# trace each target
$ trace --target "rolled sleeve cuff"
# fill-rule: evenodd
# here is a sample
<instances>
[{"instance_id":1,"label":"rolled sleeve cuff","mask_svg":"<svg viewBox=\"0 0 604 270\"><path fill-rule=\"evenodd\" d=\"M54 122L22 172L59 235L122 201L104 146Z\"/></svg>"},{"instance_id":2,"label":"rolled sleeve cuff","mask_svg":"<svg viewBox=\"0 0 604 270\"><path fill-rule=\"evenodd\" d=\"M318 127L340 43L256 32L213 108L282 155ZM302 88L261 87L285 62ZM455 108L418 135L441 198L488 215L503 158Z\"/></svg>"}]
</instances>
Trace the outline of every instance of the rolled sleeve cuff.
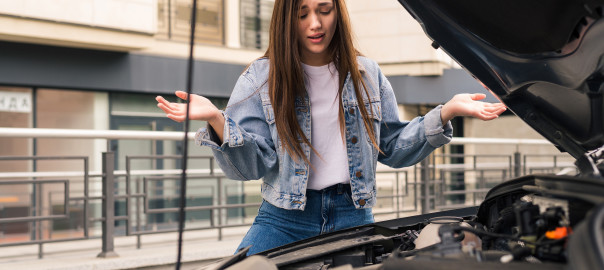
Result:
<instances>
[{"instance_id":1,"label":"rolled sleeve cuff","mask_svg":"<svg viewBox=\"0 0 604 270\"><path fill-rule=\"evenodd\" d=\"M448 143L451 141L452 137L453 130L451 122L449 120L443 127L442 123L441 114L442 105L439 105L424 116L424 123L425 133L428 141L432 146L436 148Z\"/></svg>"},{"instance_id":2,"label":"rolled sleeve cuff","mask_svg":"<svg viewBox=\"0 0 604 270\"><path fill-rule=\"evenodd\" d=\"M221 112L225 119L225 123L223 132L224 138L219 138L213 127L207 123L207 127L201 128L196 132L195 137L195 144L202 146L207 146L215 150L221 151L224 146L228 144L229 147L234 147L243 145L243 135L241 131L235 122L223 111Z\"/></svg>"}]
</instances>

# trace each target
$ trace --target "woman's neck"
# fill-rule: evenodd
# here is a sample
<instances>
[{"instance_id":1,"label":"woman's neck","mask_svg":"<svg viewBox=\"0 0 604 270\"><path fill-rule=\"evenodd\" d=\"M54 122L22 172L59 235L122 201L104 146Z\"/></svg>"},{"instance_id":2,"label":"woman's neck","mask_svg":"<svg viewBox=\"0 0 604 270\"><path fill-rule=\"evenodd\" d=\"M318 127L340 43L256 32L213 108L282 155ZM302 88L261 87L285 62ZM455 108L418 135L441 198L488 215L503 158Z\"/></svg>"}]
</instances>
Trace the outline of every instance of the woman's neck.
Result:
<instances>
[{"instance_id":1,"label":"woman's neck","mask_svg":"<svg viewBox=\"0 0 604 270\"><path fill-rule=\"evenodd\" d=\"M331 62L331 58L326 55L304 55L304 53L301 57L301 62L309 66L323 66L328 64Z\"/></svg>"}]
</instances>

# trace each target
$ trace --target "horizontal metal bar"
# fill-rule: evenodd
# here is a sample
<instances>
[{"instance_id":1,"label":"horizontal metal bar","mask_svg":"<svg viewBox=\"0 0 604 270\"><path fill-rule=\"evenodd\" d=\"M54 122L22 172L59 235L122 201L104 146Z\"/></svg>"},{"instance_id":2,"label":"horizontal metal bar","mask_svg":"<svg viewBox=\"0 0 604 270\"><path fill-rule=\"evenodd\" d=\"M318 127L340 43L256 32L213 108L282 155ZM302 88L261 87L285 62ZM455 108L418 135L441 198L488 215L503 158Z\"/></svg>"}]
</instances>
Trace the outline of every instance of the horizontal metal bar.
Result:
<instances>
[{"instance_id":1,"label":"horizontal metal bar","mask_svg":"<svg viewBox=\"0 0 604 270\"><path fill-rule=\"evenodd\" d=\"M0 173L0 178L22 178L45 177L83 177L85 174L81 171L60 171L58 172L12 172ZM141 175L169 175L182 174L182 170L176 169L169 170L134 170L130 172L130 175L136 176ZM210 175L211 171L210 169L188 169L186 173L190 175L201 174L205 174ZM127 174L125 170L114 170L114 176L126 176ZM102 173L99 171L90 171L88 175L91 177L101 177ZM217 168L214 171L213 177L225 176L224 175L221 170Z\"/></svg>"},{"instance_id":2,"label":"horizontal metal bar","mask_svg":"<svg viewBox=\"0 0 604 270\"><path fill-rule=\"evenodd\" d=\"M241 208L254 207L258 207L262 204L260 203L252 203L248 204L231 204L227 205L205 206L201 206L185 207L185 211L198 211L205 210L224 209ZM156 208L158 209L149 209L144 213L148 214L169 213L179 212L179 208L160 208L162 209Z\"/></svg>"},{"instance_id":3,"label":"horizontal metal bar","mask_svg":"<svg viewBox=\"0 0 604 270\"><path fill-rule=\"evenodd\" d=\"M59 180L55 179L53 180L14 180L12 181L0 180L0 185L8 185L27 184L47 184L60 183L64 184L68 182L68 180Z\"/></svg>"},{"instance_id":4,"label":"horizontal metal bar","mask_svg":"<svg viewBox=\"0 0 604 270\"><path fill-rule=\"evenodd\" d=\"M417 212L421 210L419 209L406 209L404 210L397 211L379 212L374 212L373 215L382 215L391 214L402 213Z\"/></svg>"},{"instance_id":5,"label":"horizontal metal bar","mask_svg":"<svg viewBox=\"0 0 604 270\"><path fill-rule=\"evenodd\" d=\"M449 205L439 205L435 206L435 210L453 209L457 209L466 207L470 207L473 205L463 204L453 204Z\"/></svg>"},{"instance_id":6,"label":"horizontal metal bar","mask_svg":"<svg viewBox=\"0 0 604 270\"><path fill-rule=\"evenodd\" d=\"M89 158L86 156L0 156L0 161L13 160L84 160Z\"/></svg>"},{"instance_id":7,"label":"horizontal metal bar","mask_svg":"<svg viewBox=\"0 0 604 270\"><path fill-rule=\"evenodd\" d=\"M552 143L546 140L540 139L519 139L497 138L480 138L458 137L454 137L449 144L502 144L525 145L552 145Z\"/></svg>"},{"instance_id":8,"label":"horizontal metal bar","mask_svg":"<svg viewBox=\"0 0 604 270\"><path fill-rule=\"evenodd\" d=\"M87 200L85 199L90 200L99 200L104 198L101 196L92 196L90 197L70 197L69 200L72 201L76 201Z\"/></svg>"},{"instance_id":9,"label":"horizontal metal bar","mask_svg":"<svg viewBox=\"0 0 604 270\"><path fill-rule=\"evenodd\" d=\"M231 228L247 226L251 226L253 224L251 223L242 223L244 224L223 225L217 225L209 227L185 228L184 231L192 231L203 230L218 229ZM128 235L143 235L156 234L165 233L176 232L179 230L176 228L174 229L168 229L153 231L149 231L133 232Z\"/></svg>"},{"instance_id":10,"label":"horizontal metal bar","mask_svg":"<svg viewBox=\"0 0 604 270\"><path fill-rule=\"evenodd\" d=\"M488 189L481 189L467 190L463 190L445 191L441 193L444 195L456 195L465 194L478 193L482 193L490 191L490 189L486 188Z\"/></svg>"},{"instance_id":11,"label":"horizontal metal bar","mask_svg":"<svg viewBox=\"0 0 604 270\"><path fill-rule=\"evenodd\" d=\"M435 154L436 157L471 157L490 158L511 158L514 156L510 155L490 154Z\"/></svg>"},{"instance_id":12,"label":"horizontal metal bar","mask_svg":"<svg viewBox=\"0 0 604 270\"><path fill-rule=\"evenodd\" d=\"M138 156L126 156L126 160L143 159L182 159L182 155L142 155ZM213 156L209 155L206 155L202 156L188 156L189 159L213 159Z\"/></svg>"},{"instance_id":13,"label":"horizontal metal bar","mask_svg":"<svg viewBox=\"0 0 604 270\"><path fill-rule=\"evenodd\" d=\"M499 171L499 172L503 171L507 171L510 169L509 166L497 168L474 168L474 169L458 167L435 167L435 169L436 169L443 172L488 172Z\"/></svg>"},{"instance_id":14,"label":"horizontal metal bar","mask_svg":"<svg viewBox=\"0 0 604 270\"><path fill-rule=\"evenodd\" d=\"M8 223L25 222L39 221L46 220L68 219L70 217L67 215L53 215L49 216L45 216L27 217L7 218L1 218L0 220L0 224Z\"/></svg>"},{"instance_id":15,"label":"horizontal metal bar","mask_svg":"<svg viewBox=\"0 0 604 270\"><path fill-rule=\"evenodd\" d=\"M97 139L139 139L162 140L182 140L183 136L183 132L157 131L136 131L114 130L96 130L74 129L59 129L37 128L12 128L4 127L0 129L0 137L38 138L74 138ZM517 145L521 144L538 145L551 145L551 142L541 139L520 139L498 138L482 138L454 137L449 144L512 144ZM187 137L192 140L195 136L195 132L188 132Z\"/></svg>"},{"instance_id":16,"label":"horizontal metal bar","mask_svg":"<svg viewBox=\"0 0 604 270\"><path fill-rule=\"evenodd\" d=\"M0 137L36 138L67 138L90 139L138 139L161 140L183 140L183 132L157 131L136 131L114 130L95 130L73 129L59 129L37 128L0 128ZM195 136L195 132L188 132L187 136L191 141Z\"/></svg>"},{"instance_id":17,"label":"horizontal metal bar","mask_svg":"<svg viewBox=\"0 0 604 270\"><path fill-rule=\"evenodd\" d=\"M401 198L405 198L411 195L407 194L405 195L391 195L377 196L376 200L377 199L385 199L398 198L396 197Z\"/></svg>"},{"instance_id":18,"label":"horizontal metal bar","mask_svg":"<svg viewBox=\"0 0 604 270\"><path fill-rule=\"evenodd\" d=\"M114 199L119 199L136 198L143 198L148 195L144 194L133 194L129 195L123 194L125 195L116 195L115 194ZM163 197L159 197L157 198L161 198Z\"/></svg>"},{"instance_id":19,"label":"horizontal metal bar","mask_svg":"<svg viewBox=\"0 0 604 270\"><path fill-rule=\"evenodd\" d=\"M6 243L0 244L0 247L6 247L17 246L35 244L54 243L63 242L74 241L91 239L96 238L100 238L98 237L91 237L87 238L83 237L84 238L76 238L58 239L40 240L36 240L32 241L22 242Z\"/></svg>"}]
</instances>

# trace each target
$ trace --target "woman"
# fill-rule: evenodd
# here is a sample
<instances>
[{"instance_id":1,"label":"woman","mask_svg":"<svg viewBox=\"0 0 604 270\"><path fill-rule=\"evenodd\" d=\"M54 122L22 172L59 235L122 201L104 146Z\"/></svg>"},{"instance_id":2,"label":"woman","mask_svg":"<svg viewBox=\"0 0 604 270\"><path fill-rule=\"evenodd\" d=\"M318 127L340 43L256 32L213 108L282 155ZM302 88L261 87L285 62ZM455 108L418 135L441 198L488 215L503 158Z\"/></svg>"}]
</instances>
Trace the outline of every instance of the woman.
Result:
<instances>
[{"instance_id":1,"label":"woman","mask_svg":"<svg viewBox=\"0 0 604 270\"><path fill-rule=\"evenodd\" d=\"M276 0L270 28L269 46L264 56L250 64L238 80L225 111L220 111L206 98L196 95L191 96L190 119L208 121L208 128L199 130L196 137L197 144L211 147L218 164L229 178L240 180L263 179L262 188L263 202L254 223L238 248L252 245L248 254L252 254L295 241L340 229L372 223L371 207L376 203L375 179L377 160L392 167L410 166L420 161L437 148L450 141L452 130L449 121L456 116L473 116L485 120L493 119L506 109L503 105L478 102L486 96L479 94L467 94L457 95L443 106L439 106L424 116L408 122L399 122L396 101L391 86L375 62L360 55L353 46L349 19L344 0ZM158 106L172 119L179 122L185 119L185 104L171 103L158 96ZM186 93L179 91L175 94L182 99L187 99Z\"/></svg>"}]
</instances>

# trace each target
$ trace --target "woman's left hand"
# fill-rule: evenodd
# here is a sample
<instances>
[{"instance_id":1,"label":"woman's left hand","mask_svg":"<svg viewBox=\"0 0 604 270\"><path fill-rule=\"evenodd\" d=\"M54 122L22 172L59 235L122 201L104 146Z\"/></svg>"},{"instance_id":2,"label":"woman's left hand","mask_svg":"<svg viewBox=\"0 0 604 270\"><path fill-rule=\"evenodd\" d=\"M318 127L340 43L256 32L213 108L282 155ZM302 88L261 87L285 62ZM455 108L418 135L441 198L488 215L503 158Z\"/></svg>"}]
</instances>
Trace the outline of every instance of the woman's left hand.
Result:
<instances>
[{"instance_id":1,"label":"woman's left hand","mask_svg":"<svg viewBox=\"0 0 604 270\"><path fill-rule=\"evenodd\" d=\"M455 117L460 116L469 116L484 120L491 120L496 118L507 109L503 103L491 103L479 101L487 97L485 94L475 93L477 94L460 94L456 95L443 106L441 110L441 118L443 125Z\"/></svg>"}]
</instances>

